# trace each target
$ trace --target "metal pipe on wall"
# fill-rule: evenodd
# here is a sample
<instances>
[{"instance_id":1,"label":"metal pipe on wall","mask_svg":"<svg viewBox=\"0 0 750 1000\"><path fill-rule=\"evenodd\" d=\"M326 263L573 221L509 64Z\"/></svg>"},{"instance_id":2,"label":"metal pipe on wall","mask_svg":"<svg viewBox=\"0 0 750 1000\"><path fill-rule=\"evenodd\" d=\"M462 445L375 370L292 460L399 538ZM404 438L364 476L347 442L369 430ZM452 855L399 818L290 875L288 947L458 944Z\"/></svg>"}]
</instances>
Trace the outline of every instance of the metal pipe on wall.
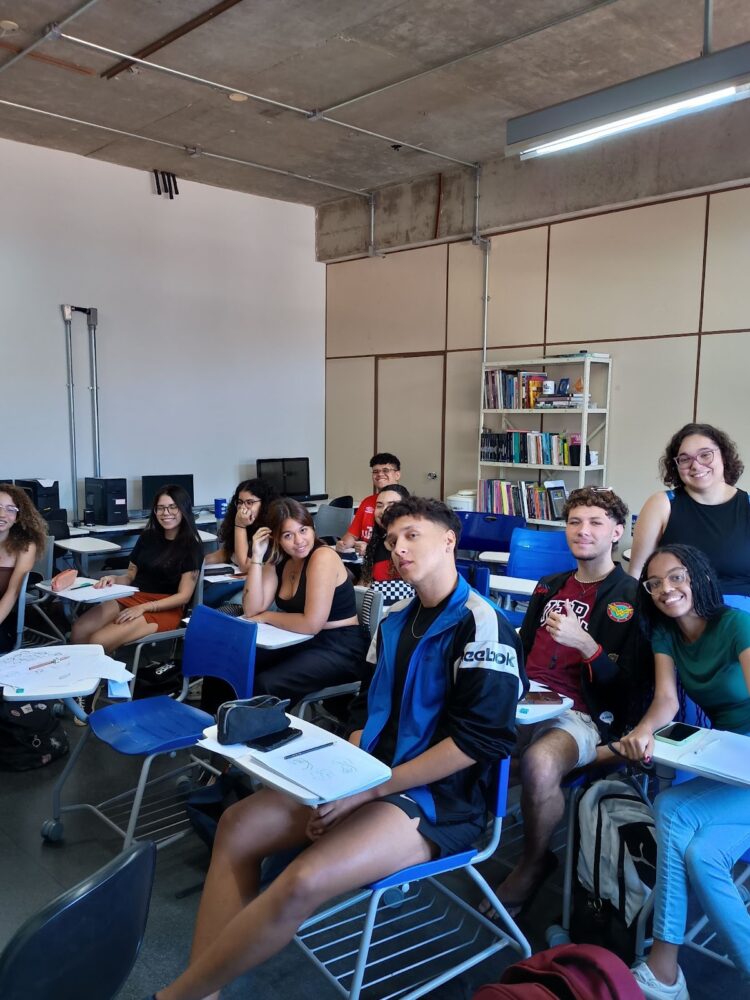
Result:
<instances>
[{"instance_id":1,"label":"metal pipe on wall","mask_svg":"<svg viewBox=\"0 0 750 1000\"><path fill-rule=\"evenodd\" d=\"M61 308L64 321L65 331L67 374L67 385L69 420L72 500L72 514L74 523L79 520L78 505L78 491L76 445L75 407L73 365L72 342L72 306L63 304Z\"/></svg>"},{"instance_id":2,"label":"metal pipe on wall","mask_svg":"<svg viewBox=\"0 0 750 1000\"><path fill-rule=\"evenodd\" d=\"M101 477L100 438L98 387L98 372L96 338L98 312L96 308L91 307L86 310L89 339L89 352L91 383L90 387L91 393L94 462L94 477Z\"/></svg>"}]
</instances>

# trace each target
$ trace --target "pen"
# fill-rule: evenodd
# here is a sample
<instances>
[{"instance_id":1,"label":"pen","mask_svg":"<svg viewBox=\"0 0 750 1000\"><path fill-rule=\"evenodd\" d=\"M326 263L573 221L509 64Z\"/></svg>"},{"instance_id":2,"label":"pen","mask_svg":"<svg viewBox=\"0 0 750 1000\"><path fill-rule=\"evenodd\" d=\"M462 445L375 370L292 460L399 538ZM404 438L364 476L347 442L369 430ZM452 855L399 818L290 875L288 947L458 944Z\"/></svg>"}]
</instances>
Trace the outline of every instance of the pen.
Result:
<instances>
[{"instance_id":1,"label":"pen","mask_svg":"<svg viewBox=\"0 0 750 1000\"><path fill-rule=\"evenodd\" d=\"M69 588L71 590L75 590L93 586L93 583L89 582L83 582L85 583L80 583Z\"/></svg>"},{"instance_id":2,"label":"pen","mask_svg":"<svg viewBox=\"0 0 750 1000\"><path fill-rule=\"evenodd\" d=\"M46 661L29 666L29 670L39 669L48 665L54 664L57 660L53 659L52 660Z\"/></svg>"},{"instance_id":3,"label":"pen","mask_svg":"<svg viewBox=\"0 0 750 1000\"><path fill-rule=\"evenodd\" d=\"M284 760L286 760L317 751L334 745L334 741L332 741L327 743L301 750L283 757Z\"/></svg>"}]
</instances>

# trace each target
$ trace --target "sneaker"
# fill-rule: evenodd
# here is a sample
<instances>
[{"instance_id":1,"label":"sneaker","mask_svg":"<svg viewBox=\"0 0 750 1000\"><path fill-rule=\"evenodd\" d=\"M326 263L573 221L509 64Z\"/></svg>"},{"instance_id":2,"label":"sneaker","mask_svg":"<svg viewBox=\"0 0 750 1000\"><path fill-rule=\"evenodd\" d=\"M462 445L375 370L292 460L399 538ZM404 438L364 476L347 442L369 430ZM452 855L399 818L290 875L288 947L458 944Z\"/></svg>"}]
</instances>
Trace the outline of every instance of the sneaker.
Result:
<instances>
[{"instance_id":1,"label":"sneaker","mask_svg":"<svg viewBox=\"0 0 750 1000\"><path fill-rule=\"evenodd\" d=\"M682 971L678 966L676 982L671 986L664 983L656 978L648 965L643 961L632 967L631 972L647 1000L690 1000L686 982Z\"/></svg>"},{"instance_id":2,"label":"sneaker","mask_svg":"<svg viewBox=\"0 0 750 1000\"><path fill-rule=\"evenodd\" d=\"M101 685L99 685L95 691L90 695L75 698L75 701L82 710L88 717L95 709L99 696ZM85 726L88 724L76 716L74 718L74 724L81 727Z\"/></svg>"}]
</instances>

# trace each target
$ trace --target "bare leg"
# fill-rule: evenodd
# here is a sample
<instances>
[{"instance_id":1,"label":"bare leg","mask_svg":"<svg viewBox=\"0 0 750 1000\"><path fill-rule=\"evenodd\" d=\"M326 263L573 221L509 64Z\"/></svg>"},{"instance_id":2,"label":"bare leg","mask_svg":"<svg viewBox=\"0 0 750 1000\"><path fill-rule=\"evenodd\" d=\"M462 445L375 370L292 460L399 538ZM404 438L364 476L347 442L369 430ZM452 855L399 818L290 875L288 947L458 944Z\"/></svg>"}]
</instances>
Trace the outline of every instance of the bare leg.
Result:
<instances>
[{"instance_id":1,"label":"bare leg","mask_svg":"<svg viewBox=\"0 0 750 1000\"><path fill-rule=\"evenodd\" d=\"M158 626L154 623L148 622L143 616L137 619L119 624L113 622L104 626L93 633L88 641L103 646L106 653L110 653L127 643L154 634L158 631Z\"/></svg>"},{"instance_id":2,"label":"bare leg","mask_svg":"<svg viewBox=\"0 0 750 1000\"><path fill-rule=\"evenodd\" d=\"M218 989L281 950L291 939L302 922L321 904L339 894L358 887L402 868L429 860L432 855L431 845L417 832L416 823L391 803L373 802L362 806L305 850L267 889L239 911L207 947L199 951L187 971L172 984L157 994L159 1000L200 1000L218 995Z\"/></svg>"},{"instance_id":3,"label":"bare leg","mask_svg":"<svg viewBox=\"0 0 750 1000\"><path fill-rule=\"evenodd\" d=\"M678 974L678 957L679 945L654 939L652 948L645 962L659 981L668 985L672 985L676 982Z\"/></svg>"},{"instance_id":4,"label":"bare leg","mask_svg":"<svg viewBox=\"0 0 750 1000\"><path fill-rule=\"evenodd\" d=\"M534 888L544 868L545 856L553 832L564 812L565 800L560 785L562 780L576 765L579 755L578 747L572 736L561 730L551 730L531 745L521 759L521 806L524 823L524 839L522 855L514 869L497 889L497 893L502 902L512 905L522 903Z\"/></svg>"},{"instance_id":5,"label":"bare leg","mask_svg":"<svg viewBox=\"0 0 750 1000\"><path fill-rule=\"evenodd\" d=\"M114 599L94 606L75 620L71 632L71 642L77 644L86 644L92 641L91 636L100 629L112 623L122 609Z\"/></svg>"}]
</instances>

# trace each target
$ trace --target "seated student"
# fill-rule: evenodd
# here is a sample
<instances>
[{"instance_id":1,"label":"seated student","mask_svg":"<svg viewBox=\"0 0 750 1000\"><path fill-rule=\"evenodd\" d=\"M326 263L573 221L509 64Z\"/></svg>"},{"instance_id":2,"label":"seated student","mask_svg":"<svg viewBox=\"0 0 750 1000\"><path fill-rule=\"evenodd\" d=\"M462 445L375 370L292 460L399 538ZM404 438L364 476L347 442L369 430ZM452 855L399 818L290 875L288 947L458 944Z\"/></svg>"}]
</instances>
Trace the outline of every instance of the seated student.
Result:
<instances>
[{"instance_id":1,"label":"seated student","mask_svg":"<svg viewBox=\"0 0 750 1000\"><path fill-rule=\"evenodd\" d=\"M345 567L337 553L317 538L310 512L296 500L287 498L274 500L268 507L267 525L256 530L252 544L252 556L243 596L244 617L314 637L308 641L278 650L257 650L255 665L255 692L272 694L291 699L293 704L305 695L330 685L341 684L360 679L362 661L366 651L367 642L358 623L354 590ZM273 546L267 563L263 563L269 546ZM274 602L278 610L268 610Z\"/></svg>"},{"instance_id":2,"label":"seated student","mask_svg":"<svg viewBox=\"0 0 750 1000\"><path fill-rule=\"evenodd\" d=\"M93 643L102 645L108 653L128 642L159 632L179 628L185 606L191 598L197 582L203 556L201 544L198 538L189 494L179 485L167 484L157 491L147 523L130 556L130 562L125 575L103 576L94 586L100 588L111 584L132 585L140 589L131 596L106 601L93 607L75 621L71 634L71 643ZM96 695L84 700L84 709L91 712Z\"/></svg>"},{"instance_id":3,"label":"seated student","mask_svg":"<svg viewBox=\"0 0 750 1000\"><path fill-rule=\"evenodd\" d=\"M16 638L16 610L23 578L32 568L38 556L44 552L47 531L45 522L32 503L25 491L13 485L0 483L0 653L8 652L14 647Z\"/></svg>"},{"instance_id":4,"label":"seated student","mask_svg":"<svg viewBox=\"0 0 750 1000\"><path fill-rule=\"evenodd\" d=\"M586 487L571 492L563 510L567 543L578 564L576 570L541 578L534 591L520 630L528 677L573 700L573 708L551 720L519 727L518 737L524 838L522 855L516 866L495 891L513 916L531 901L556 862L547 845L564 812L564 797L559 784L570 771L593 761L603 734L600 729L602 712L618 713L618 706L623 704L622 680L633 669L638 636L634 613L637 585L612 558L613 544L621 537L628 511L623 501L612 491Z\"/></svg>"},{"instance_id":5,"label":"seated student","mask_svg":"<svg viewBox=\"0 0 750 1000\"><path fill-rule=\"evenodd\" d=\"M654 746L654 731L672 720L679 709L676 675L690 698L705 711L714 728L750 736L750 614L724 606L716 575L703 553L692 547L677 544L660 547L647 559L641 579L645 593L639 593L643 621L651 636L656 673L654 698L643 719L620 743L623 750L633 760L650 760ZM736 787L706 778L695 778L663 791L655 800L657 842L658 846L653 933L655 942L647 960L632 970L648 1000L688 1000L688 989L678 963L678 952L686 931L689 883L746 985L750 989L750 914L731 877L734 865L750 846L750 787Z\"/></svg>"},{"instance_id":6,"label":"seated student","mask_svg":"<svg viewBox=\"0 0 750 1000\"><path fill-rule=\"evenodd\" d=\"M313 911L332 898L411 865L471 847L485 827L486 804L482 793L493 761L508 755L514 741L514 716L524 685L519 640L498 611L456 574L454 555L461 526L454 512L438 501L412 497L390 508L383 518L395 565L416 590L417 598L388 615L370 652L373 665L364 729L352 734L351 740L393 767L391 780L376 788L311 810L273 790L263 789L225 811L220 822L197 919L189 968L173 983L155 994L157 1000L192 1000L217 996L220 988L281 950ZM263 893L259 894L260 866L265 855L307 845Z\"/></svg>"},{"instance_id":7,"label":"seated student","mask_svg":"<svg viewBox=\"0 0 750 1000\"><path fill-rule=\"evenodd\" d=\"M376 493L365 498L359 505L353 520L346 533L336 544L337 551L345 551L354 548L359 555L363 555L373 530L375 505L378 491L385 486L397 483L400 479L400 461L394 454L384 452L375 454L370 461L373 486Z\"/></svg>"},{"instance_id":8,"label":"seated student","mask_svg":"<svg viewBox=\"0 0 750 1000\"><path fill-rule=\"evenodd\" d=\"M363 599L360 622L365 629L369 629L372 595L376 591L382 594L384 608L413 595L413 588L400 577L385 543L385 530L382 525L382 519L385 512L389 507L409 497L409 490L398 484L383 487L378 493L375 504L375 521L373 531L364 553L359 584L369 588Z\"/></svg>"},{"instance_id":9,"label":"seated student","mask_svg":"<svg viewBox=\"0 0 750 1000\"><path fill-rule=\"evenodd\" d=\"M247 573L250 564L252 539L256 530L265 523L265 516L268 505L277 495L273 487L262 479L256 478L239 482L227 507L227 511L219 530L219 549L205 557L206 565L233 562L241 573ZM239 581L212 584L205 590L204 603L212 607L217 607L243 589L244 581Z\"/></svg>"}]
</instances>

